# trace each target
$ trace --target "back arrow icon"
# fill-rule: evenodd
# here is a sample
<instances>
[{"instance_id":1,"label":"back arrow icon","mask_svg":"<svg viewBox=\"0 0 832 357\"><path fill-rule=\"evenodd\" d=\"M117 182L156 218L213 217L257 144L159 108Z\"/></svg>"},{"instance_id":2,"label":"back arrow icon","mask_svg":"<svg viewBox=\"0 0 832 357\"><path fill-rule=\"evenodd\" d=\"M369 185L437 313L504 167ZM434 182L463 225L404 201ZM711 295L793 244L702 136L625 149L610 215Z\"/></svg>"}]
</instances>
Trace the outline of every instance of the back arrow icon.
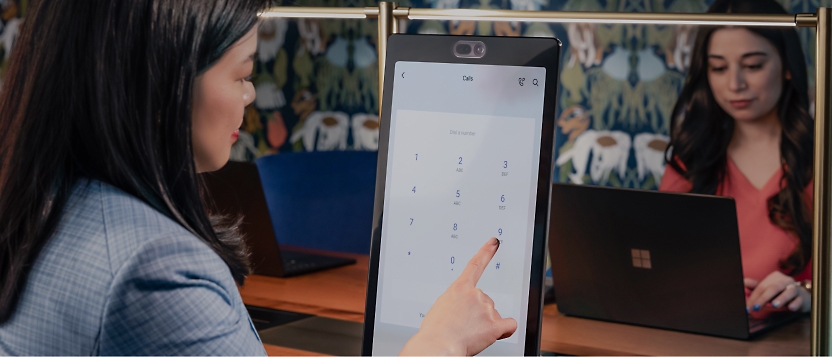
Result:
<instances>
[{"instance_id":1,"label":"back arrow icon","mask_svg":"<svg viewBox=\"0 0 832 357\"><path fill-rule=\"evenodd\" d=\"M404 78L404 73L406 72L402 72L402 78Z\"/></svg>"}]
</instances>

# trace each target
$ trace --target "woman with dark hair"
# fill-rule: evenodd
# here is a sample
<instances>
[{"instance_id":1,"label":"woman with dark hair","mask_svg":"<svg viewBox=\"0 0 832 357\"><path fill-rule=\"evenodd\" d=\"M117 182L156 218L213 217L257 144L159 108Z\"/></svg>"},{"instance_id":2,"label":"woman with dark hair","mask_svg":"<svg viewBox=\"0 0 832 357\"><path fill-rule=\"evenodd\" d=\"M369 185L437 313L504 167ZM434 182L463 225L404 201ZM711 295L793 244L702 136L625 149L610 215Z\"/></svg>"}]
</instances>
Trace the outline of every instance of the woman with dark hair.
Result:
<instances>
[{"instance_id":1,"label":"woman with dark hair","mask_svg":"<svg viewBox=\"0 0 832 357\"><path fill-rule=\"evenodd\" d=\"M257 43L257 12L268 6L268 0L109 0L85 1L39 0L30 2L20 36L12 53L0 98L0 237L0 354L35 355L154 355L197 354L247 355L265 353L237 289L249 272L246 250L235 224L208 215L199 173L219 169L227 162L247 105L254 101L255 91L249 80ZM476 280L456 282L436 303L403 353L426 354L475 354L516 328L514 320L501 318L486 295L476 288ZM496 239L491 239L472 260L472 269L486 265L497 249Z\"/></svg>"},{"instance_id":2,"label":"woman with dark hair","mask_svg":"<svg viewBox=\"0 0 832 357\"><path fill-rule=\"evenodd\" d=\"M810 116L806 65L797 30L753 27L711 27L700 29L694 46L688 78L673 111L670 145L667 150L667 168L659 190L732 196L736 201L748 309L756 311L769 303L775 308L808 311L811 306L810 284L811 274L813 120ZM775 0L716 0L709 9L709 13L750 13L787 14Z\"/></svg>"}]
</instances>

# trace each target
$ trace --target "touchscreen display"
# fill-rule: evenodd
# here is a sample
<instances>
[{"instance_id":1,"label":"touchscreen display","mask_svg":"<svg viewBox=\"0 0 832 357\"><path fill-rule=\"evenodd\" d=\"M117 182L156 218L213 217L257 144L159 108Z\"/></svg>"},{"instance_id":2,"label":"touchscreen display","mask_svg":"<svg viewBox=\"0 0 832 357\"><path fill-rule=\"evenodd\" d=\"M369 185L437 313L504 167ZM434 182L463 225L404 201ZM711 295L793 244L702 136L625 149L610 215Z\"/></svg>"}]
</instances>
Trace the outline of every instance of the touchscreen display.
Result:
<instances>
[{"instance_id":1,"label":"touchscreen display","mask_svg":"<svg viewBox=\"0 0 832 357\"><path fill-rule=\"evenodd\" d=\"M490 237L501 239L501 246L476 286L493 299L500 316L516 318L519 327L514 335L489 347L482 354L507 355L522 355L524 351L533 237L533 227L539 164L546 69L536 67L409 62L396 62L392 97L389 145L381 238L378 290L373 341L373 355L396 355L416 332L432 304L460 274L469 260Z\"/></svg>"}]
</instances>

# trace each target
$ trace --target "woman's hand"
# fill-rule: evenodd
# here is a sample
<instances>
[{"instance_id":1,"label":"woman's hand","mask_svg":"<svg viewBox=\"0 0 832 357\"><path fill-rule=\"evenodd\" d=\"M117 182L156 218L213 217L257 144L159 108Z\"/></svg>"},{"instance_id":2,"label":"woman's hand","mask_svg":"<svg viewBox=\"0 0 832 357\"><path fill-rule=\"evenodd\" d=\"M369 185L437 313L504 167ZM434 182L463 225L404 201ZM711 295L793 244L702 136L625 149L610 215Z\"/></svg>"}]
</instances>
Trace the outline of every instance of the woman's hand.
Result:
<instances>
[{"instance_id":1,"label":"woman's hand","mask_svg":"<svg viewBox=\"0 0 832 357\"><path fill-rule=\"evenodd\" d=\"M436 301L423 319L420 329L408 342L399 354L406 355L461 355L474 356L498 340L511 336L517 328L517 322L511 318L502 318L495 309L493 300L475 286L499 247L499 241L492 237L469 262L459 277Z\"/></svg>"},{"instance_id":2,"label":"woman's hand","mask_svg":"<svg viewBox=\"0 0 832 357\"><path fill-rule=\"evenodd\" d=\"M787 306L789 310L808 312L811 308L811 293L803 287L791 277L784 274L778 271L774 271L761 281L747 278L744 281L745 287L751 290L751 294L747 299L747 307L748 311L758 311L770 301L774 308L782 308Z\"/></svg>"}]
</instances>

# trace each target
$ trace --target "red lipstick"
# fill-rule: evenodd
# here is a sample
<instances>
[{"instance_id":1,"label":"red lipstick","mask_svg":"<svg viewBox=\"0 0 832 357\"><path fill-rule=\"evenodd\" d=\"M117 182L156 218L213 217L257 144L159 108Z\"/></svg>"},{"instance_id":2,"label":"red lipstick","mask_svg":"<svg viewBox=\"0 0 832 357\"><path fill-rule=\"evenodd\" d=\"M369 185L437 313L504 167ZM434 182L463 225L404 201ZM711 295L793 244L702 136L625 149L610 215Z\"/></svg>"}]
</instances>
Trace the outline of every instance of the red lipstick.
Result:
<instances>
[{"instance_id":1,"label":"red lipstick","mask_svg":"<svg viewBox=\"0 0 832 357\"><path fill-rule=\"evenodd\" d=\"M746 100L732 100L728 102L736 109L743 109L747 108L751 105L753 100L749 99L744 99Z\"/></svg>"}]
</instances>

